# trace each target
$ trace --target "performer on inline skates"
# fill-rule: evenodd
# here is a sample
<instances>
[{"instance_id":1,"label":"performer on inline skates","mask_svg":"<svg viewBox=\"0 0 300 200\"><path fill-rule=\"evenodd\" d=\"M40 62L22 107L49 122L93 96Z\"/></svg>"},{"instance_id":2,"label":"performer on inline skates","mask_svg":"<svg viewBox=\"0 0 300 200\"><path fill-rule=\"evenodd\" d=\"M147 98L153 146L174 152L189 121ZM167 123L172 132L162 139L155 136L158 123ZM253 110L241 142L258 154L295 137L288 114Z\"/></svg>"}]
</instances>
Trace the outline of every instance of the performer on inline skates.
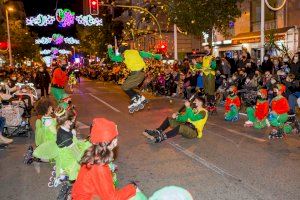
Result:
<instances>
[{"instance_id":1,"label":"performer on inline skates","mask_svg":"<svg viewBox=\"0 0 300 200\"><path fill-rule=\"evenodd\" d=\"M226 99L225 102L225 120L233 122L238 120L239 116L239 111L241 104L240 99L237 95L237 93L238 91L236 86L231 86L228 90L229 94Z\"/></svg>"},{"instance_id":2,"label":"performer on inline skates","mask_svg":"<svg viewBox=\"0 0 300 200\"><path fill-rule=\"evenodd\" d=\"M257 94L258 96L257 102L255 107L248 107L246 111L247 112L248 120L249 121L246 121L244 126L246 127L250 127L254 126L254 128L259 129L265 128L266 126L270 126L270 124L267 118L268 117L269 109L269 104L267 99L268 95L268 91L265 89L260 89Z\"/></svg>"},{"instance_id":3,"label":"performer on inline skates","mask_svg":"<svg viewBox=\"0 0 300 200\"><path fill-rule=\"evenodd\" d=\"M153 58L159 60L163 57L159 54L153 54L148 52L135 50L133 49L129 49L122 45L119 49L119 55L116 55L113 50L112 45L108 45L108 54L111 60L115 62L124 62L127 68L131 71L129 75L121 87L123 90L129 97L131 101L129 106L128 106L130 114L139 109L139 106L144 104L147 102L146 98L142 95L138 94L134 89L144 80L145 76L144 72L144 68L146 68L146 65L143 59L146 58Z\"/></svg>"},{"instance_id":4,"label":"performer on inline skates","mask_svg":"<svg viewBox=\"0 0 300 200\"><path fill-rule=\"evenodd\" d=\"M65 93L65 91L64 89L66 84L68 80L67 74L66 71L66 65L61 66L63 67L55 66L55 68L53 70L51 85L51 93L58 102L61 99Z\"/></svg>"},{"instance_id":5,"label":"performer on inline skates","mask_svg":"<svg viewBox=\"0 0 300 200\"><path fill-rule=\"evenodd\" d=\"M207 45L204 48L206 54L203 58L201 63L198 63L193 60L193 61L197 68L202 70L203 74L204 87L204 91L207 96L207 103L210 104L214 105L215 103L215 78L217 65L214 57L212 54L211 46Z\"/></svg>"},{"instance_id":6,"label":"performer on inline skates","mask_svg":"<svg viewBox=\"0 0 300 200\"><path fill-rule=\"evenodd\" d=\"M288 117L289 107L288 100L282 95L285 93L286 89L285 85L281 84L277 84L274 90L275 91L272 93L276 95L271 102L271 111L268 118L269 118L270 123L274 128L271 133L270 132L269 138L282 138L284 133L285 134L289 134L293 131L291 125L285 123L288 121Z\"/></svg>"},{"instance_id":7,"label":"performer on inline skates","mask_svg":"<svg viewBox=\"0 0 300 200\"><path fill-rule=\"evenodd\" d=\"M194 101L196 108L192 109L189 101L185 102L186 111L182 114L174 113L171 118L166 118L159 128L155 130L145 130L144 134L150 141L155 143L159 143L169 138L174 137L179 134L186 138L192 139L195 138L202 138L203 130L205 124L208 118L208 111L203 107L204 103L203 99L197 96ZM165 132L171 126L172 130Z\"/></svg>"}]
</instances>

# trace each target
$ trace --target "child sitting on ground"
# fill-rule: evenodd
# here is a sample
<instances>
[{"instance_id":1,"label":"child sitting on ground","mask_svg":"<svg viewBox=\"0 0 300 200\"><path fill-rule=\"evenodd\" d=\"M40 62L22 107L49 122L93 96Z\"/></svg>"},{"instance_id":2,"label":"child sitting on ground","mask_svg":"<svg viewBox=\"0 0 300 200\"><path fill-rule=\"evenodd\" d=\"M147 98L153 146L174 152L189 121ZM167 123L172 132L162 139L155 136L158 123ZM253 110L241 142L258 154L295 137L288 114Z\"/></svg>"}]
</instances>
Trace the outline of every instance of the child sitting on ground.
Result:
<instances>
[{"instance_id":1,"label":"child sitting on ground","mask_svg":"<svg viewBox=\"0 0 300 200\"><path fill-rule=\"evenodd\" d=\"M42 159L54 160L56 167L56 177L59 178L67 176L71 182L76 179L80 166L78 163L86 149L90 146L89 142L78 140L76 136L76 130L74 129L75 125L75 115L72 110L68 111L60 107L59 107L55 113L57 117L57 120L59 127L57 131L57 135L56 142L51 141L43 144L37 147L33 154L36 157Z\"/></svg>"},{"instance_id":2,"label":"child sitting on ground","mask_svg":"<svg viewBox=\"0 0 300 200\"><path fill-rule=\"evenodd\" d=\"M46 99L41 99L41 100L37 102L36 108L37 114L40 117L36 120L35 133L35 142L36 146L38 146L46 142L51 141L56 141L56 133L57 133L56 129L57 123L56 119L52 117L54 110L53 111L53 106L50 100Z\"/></svg>"},{"instance_id":3,"label":"child sitting on ground","mask_svg":"<svg viewBox=\"0 0 300 200\"><path fill-rule=\"evenodd\" d=\"M228 121L234 122L238 120L239 116L239 111L241 104L240 99L237 95L237 93L238 91L236 86L231 86L228 91L229 94L226 99L225 104L225 120Z\"/></svg>"},{"instance_id":4,"label":"child sitting on ground","mask_svg":"<svg viewBox=\"0 0 300 200\"><path fill-rule=\"evenodd\" d=\"M93 122L91 130L90 141L92 145L84 154L80 162L81 166L77 179L73 186L72 193L72 200L90 200L94 198L99 199L111 199L113 200L118 199L122 200L133 199L147 199L145 198L139 198L135 196L144 196L138 190L135 184L129 184L121 189L116 189L113 182L113 178L111 170L109 165L113 160L114 155L113 150L117 147L118 138L117 140L118 132L117 127L115 123L106 119L102 118L95 118Z\"/></svg>"}]
</instances>

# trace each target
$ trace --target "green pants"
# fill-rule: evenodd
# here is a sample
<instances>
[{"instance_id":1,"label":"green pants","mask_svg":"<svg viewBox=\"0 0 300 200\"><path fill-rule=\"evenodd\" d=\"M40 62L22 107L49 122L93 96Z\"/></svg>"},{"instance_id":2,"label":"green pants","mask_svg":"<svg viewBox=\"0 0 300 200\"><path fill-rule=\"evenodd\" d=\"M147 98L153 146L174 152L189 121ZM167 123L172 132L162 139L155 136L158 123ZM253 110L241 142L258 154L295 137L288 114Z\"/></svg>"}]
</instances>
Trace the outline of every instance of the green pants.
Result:
<instances>
[{"instance_id":1,"label":"green pants","mask_svg":"<svg viewBox=\"0 0 300 200\"><path fill-rule=\"evenodd\" d=\"M291 133L293 128L292 127L290 124L286 124L286 123L288 120L288 114L286 113L284 114L278 115L274 115L270 120L270 124L275 127L277 127L281 129L282 129L285 134L289 134Z\"/></svg>"},{"instance_id":2,"label":"green pants","mask_svg":"<svg viewBox=\"0 0 300 200\"><path fill-rule=\"evenodd\" d=\"M65 94L65 90L62 88L51 87L51 93L54 97L57 102L61 100L63 98Z\"/></svg>"},{"instance_id":3,"label":"green pants","mask_svg":"<svg viewBox=\"0 0 300 200\"><path fill-rule=\"evenodd\" d=\"M205 75L204 73L203 77L204 83L204 90L205 94L212 95L216 94L215 93L215 76L211 74Z\"/></svg>"},{"instance_id":4,"label":"green pants","mask_svg":"<svg viewBox=\"0 0 300 200\"><path fill-rule=\"evenodd\" d=\"M197 130L194 129L189 126L184 124L184 123L177 122L176 119L173 119L169 118L169 121L171 128L176 128L174 127L180 126L179 130L179 134L180 134L184 137L190 139L192 139L197 138L198 134Z\"/></svg>"},{"instance_id":5,"label":"green pants","mask_svg":"<svg viewBox=\"0 0 300 200\"><path fill-rule=\"evenodd\" d=\"M129 75L126 79L121 87L124 91L136 88L139 84L141 84L145 77L145 75L143 71L134 71L129 74Z\"/></svg>"},{"instance_id":6,"label":"green pants","mask_svg":"<svg viewBox=\"0 0 300 200\"><path fill-rule=\"evenodd\" d=\"M229 111L225 114L225 120L228 121L237 121L238 119L239 112L238 108L234 105L235 106L231 106Z\"/></svg>"},{"instance_id":7,"label":"green pants","mask_svg":"<svg viewBox=\"0 0 300 200\"><path fill-rule=\"evenodd\" d=\"M254 126L254 128L261 129L266 127L267 126L266 119L265 119L261 121L258 120L255 116L255 109L252 107L248 107L246 110L246 111L248 118L249 121L253 122Z\"/></svg>"}]
</instances>

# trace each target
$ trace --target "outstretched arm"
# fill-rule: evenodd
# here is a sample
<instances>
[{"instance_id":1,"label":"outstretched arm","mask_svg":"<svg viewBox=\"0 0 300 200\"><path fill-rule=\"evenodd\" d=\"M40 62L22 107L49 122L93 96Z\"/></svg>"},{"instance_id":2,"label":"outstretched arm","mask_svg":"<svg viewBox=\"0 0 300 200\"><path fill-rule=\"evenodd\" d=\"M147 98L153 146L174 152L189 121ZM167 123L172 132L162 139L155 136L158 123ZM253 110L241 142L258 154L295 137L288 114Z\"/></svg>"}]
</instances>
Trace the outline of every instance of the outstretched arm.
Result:
<instances>
[{"instance_id":1,"label":"outstretched arm","mask_svg":"<svg viewBox=\"0 0 300 200\"><path fill-rule=\"evenodd\" d=\"M108 47L108 54L110 59L115 62L123 62L123 57L120 55L116 55L114 51L113 50L112 46L110 44Z\"/></svg>"},{"instance_id":2,"label":"outstretched arm","mask_svg":"<svg viewBox=\"0 0 300 200\"><path fill-rule=\"evenodd\" d=\"M162 55L160 54L154 54L149 52L141 51L139 52L141 57L144 58L153 58L157 60L161 60L162 59Z\"/></svg>"}]
</instances>

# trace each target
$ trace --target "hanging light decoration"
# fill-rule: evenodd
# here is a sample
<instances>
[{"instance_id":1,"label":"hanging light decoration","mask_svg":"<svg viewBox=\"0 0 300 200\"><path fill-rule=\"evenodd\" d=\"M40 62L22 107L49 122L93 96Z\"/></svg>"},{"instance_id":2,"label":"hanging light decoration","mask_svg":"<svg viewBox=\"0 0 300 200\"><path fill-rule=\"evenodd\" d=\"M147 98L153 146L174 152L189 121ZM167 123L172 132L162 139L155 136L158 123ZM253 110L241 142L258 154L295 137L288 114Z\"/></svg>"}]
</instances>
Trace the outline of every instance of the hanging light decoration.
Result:
<instances>
[{"instance_id":1,"label":"hanging light decoration","mask_svg":"<svg viewBox=\"0 0 300 200\"><path fill-rule=\"evenodd\" d=\"M41 55L45 55L54 54L52 55L61 54L65 54L63 55L67 54L71 54L71 51L64 49L59 49L55 47L54 47L50 49L45 49L41 51L40 52Z\"/></svg>"},{"instance_id":2,"label":"hanging light decoration","mask_svg":"<svg viewBox=\"0 0 300 200\"><path fill-rule=\"evenodd\" d=\"M52 42L53 40L54 44L59 45L63 43L64 41L64 37L60 34L53 34L52 37Z\"/></svg>"},{"instance_id":3,"label":"hanging light decoration","mask_svg":"<svg viewBox=\"0 0 300 200\"><path fill-rule=\"evenodd\" d=\"M26 25L29 26L44 26L53 25L54 21L55 23L55 18L54 16L46 15L45 15L40 14L35 17L26 18Z\"/></svg>"},{"instance_id":4,"label":"hanging light decoration","mask_svg":"<svg viewBox=\"0 0 300 200\"><path fill-rule=\"evenodd\" d=\"M58 23L59 21L59 26L62 27L68 27L74 24L75 18L75 12L70 11L72 10L66 9L57 9L56 14L56 19Z\"/></svg>"},{"instance_id":5,"label":"hanging light decoration","mask_svg":"<svg viewBox=\"0 0 300 200\"><path fill-rule=\"evenodd\" d=\"M79 40L72 37L65 37L60 34L53 34L52 37L43 37L35 40L35 44L40 44L44 45L54 43L55 45L59 45L63 43L63 42L67 44L80 44L80 42Z\"/></svg>"},{"instance_id":6,"label":"hanging light decoration","mask_svg":"<svg viewBox=\"0 0 300 200\"><path fill-rule=\"evenodd\" d=\"M75 20L76 20L78 24L86 26L103 26L103 19L89 15L83 16L85 15L79 15L78 17L77 15Z\"/></svg>"}]
</instances>

